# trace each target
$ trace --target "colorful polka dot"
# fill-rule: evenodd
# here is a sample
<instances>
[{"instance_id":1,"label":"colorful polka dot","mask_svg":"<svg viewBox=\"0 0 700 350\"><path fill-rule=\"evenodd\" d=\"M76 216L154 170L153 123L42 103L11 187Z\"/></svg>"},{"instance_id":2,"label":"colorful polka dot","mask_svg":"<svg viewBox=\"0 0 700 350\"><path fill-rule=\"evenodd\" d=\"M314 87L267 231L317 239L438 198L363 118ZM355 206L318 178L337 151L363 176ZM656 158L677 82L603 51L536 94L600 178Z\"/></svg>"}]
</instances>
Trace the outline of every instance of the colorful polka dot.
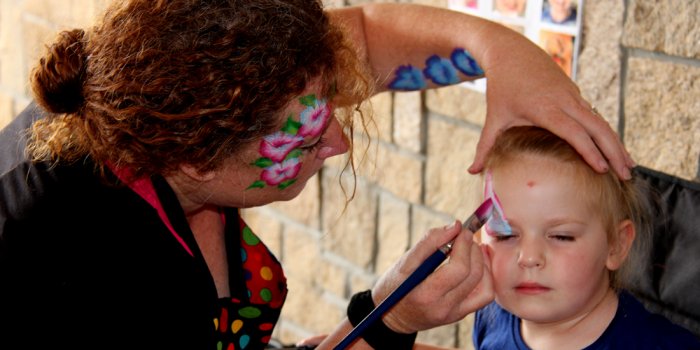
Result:
<instances>
[{"instance_id":1,"label":"colorful polka dot","mask_svg":"<svg viewBox=\"0 0 700 350\"><path fill-rule=\"evenodd\" d=\"M245 243L252 246L257 245L260 241L258 237L254 234L248 226L247 226L243 228L242 235L243 239Z\"/></svg>"},{"instance_id":2,"label":"colorful polka dot","mask_svg":"<svg viewBox=\"0 0 700 350\"><path fill-rule=\"evenodd\" d=\"M251 338L247 335L243 335L240 337L239 344L241 349L245 349L249 343L250 339Z\"/></svg>"},{"instance_id":3,"label":"colorful polka dot","mask_svg":"<svg viewBox=\"0 0 700 350\"><path fill-rule=\"evenodd\" d=\"M272 271L268 266L265 266L260 269L260 274L263 279L267 281L268 281L272 280L273 276L273 272Z\"/></svg>"},{"instance_id":4,"label":"colorful polka dot","mask_svg":"<svg viewBox=\"0 0 700 350\"><path fill-rule=\"evenodd\" d=\"M233 321L231 327L232 332L235 334L243 327L243 321L237 319Z\"/></svg>"},{"instance_id":5,"label":"colorful polka dot","mask_svg":"<svg viewBox=\"0 0 700 350\"><path fill-rule=\"evenodd\" d=\"M220 324L220 330L222 333L226 332L227 328L228 318L228 309L224 308L223 307L221 311Z\"/></svg>"},{"instance_id":6,"label":"colorful polka dot","mask_svg":"<svg viewBox=\"0 0 700 350\"><path fill-rule=\"evenodd\" d=\"M263 301L268 302L272 300L272 293L269 289L265 288L264 288L260 290L260 296Z\"/></svg>"},{"instance_id":7,"label":"colorful polka dot","mask_svg":"<svg viewBox=\"0 0 700 350\"><path fill-rule=\"evenodd\" d=\"M241 317L248 318L256 318L260 316L261 315L261 311L257 308L252 306L248 306L239 310L238 312Z\"/></svg>"}]
</instances>

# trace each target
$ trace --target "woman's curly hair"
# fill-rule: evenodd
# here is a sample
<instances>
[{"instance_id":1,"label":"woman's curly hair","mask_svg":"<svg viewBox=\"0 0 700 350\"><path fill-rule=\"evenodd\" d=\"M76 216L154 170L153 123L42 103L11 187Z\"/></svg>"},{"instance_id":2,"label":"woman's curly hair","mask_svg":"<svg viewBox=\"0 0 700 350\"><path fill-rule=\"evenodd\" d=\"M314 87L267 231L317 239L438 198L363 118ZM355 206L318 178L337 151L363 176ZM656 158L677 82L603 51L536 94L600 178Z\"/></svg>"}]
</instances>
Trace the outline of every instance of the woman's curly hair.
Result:
<instances>
[{"instance_id":1,"label":"woman's curly hair","mask_svg":"<svg viewBox=\"0 0 700 350\"><path fill-rule=\"evenodd\" d=\"M280 111L293 97L300 95L309 82L320 77L326 94L358 104L372 93L365 67L339 28L330 23L319 0L133 0L115 2L99 24L88 30L63 31L33 71L32 84L36 101L52 115L34 124L29 149L34 160L75 161L89 156L100 169L108 164L129 167L136 177L154 174L168 174L184 163L193 165L202 171L214 170L242 146L271 132L280 121ZM342 121L346 127L353 122L349 112Z\"/></svg>"}]
</instances>

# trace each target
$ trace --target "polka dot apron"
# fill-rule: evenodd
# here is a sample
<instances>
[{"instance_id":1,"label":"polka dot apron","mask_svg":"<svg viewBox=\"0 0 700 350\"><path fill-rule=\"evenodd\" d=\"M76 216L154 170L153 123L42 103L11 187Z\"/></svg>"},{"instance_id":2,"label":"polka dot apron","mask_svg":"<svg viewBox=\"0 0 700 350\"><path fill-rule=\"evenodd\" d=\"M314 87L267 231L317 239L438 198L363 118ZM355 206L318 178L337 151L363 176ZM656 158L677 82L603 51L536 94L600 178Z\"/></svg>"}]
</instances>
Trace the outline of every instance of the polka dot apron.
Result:
<instances>
[{"instance_id":1,"label":"polka dot apron","mask_svg":"<svg viewBox=\"0 0 700 350\"><path fill-rule=\"evenodd\" d=\"M235 242L230 242L227 238L228 252L239 251L240 256L229 256L229 270L242 273L239 277L231 276L237 281L231 280L232 297L219 299L220 305L220 314L214 318L214 327L217 334L217 350L258 349L263 349L270 339L273 328L279 317L282 305L287 294L286 281L281 266L274 256L236 213L225 217L239 217L240 235L230 231L227 224L227 237L241 237ZM239 262L237 267L235 259Z\"/></svg>"}]
</instances>

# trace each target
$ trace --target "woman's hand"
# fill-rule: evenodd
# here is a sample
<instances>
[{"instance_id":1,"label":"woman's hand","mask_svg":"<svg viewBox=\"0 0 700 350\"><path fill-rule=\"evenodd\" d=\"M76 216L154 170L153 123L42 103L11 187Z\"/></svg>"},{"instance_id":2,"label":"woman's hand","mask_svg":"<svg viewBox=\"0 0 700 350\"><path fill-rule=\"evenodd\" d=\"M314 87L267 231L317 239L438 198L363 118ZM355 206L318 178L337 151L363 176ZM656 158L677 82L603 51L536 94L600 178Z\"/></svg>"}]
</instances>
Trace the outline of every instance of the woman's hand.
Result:
<instances>
[{"instance_id":1,"label":"woman's hand","mask_svg":"<svg viewBox=\"0 0 700 350\"><path fill-rule=\"evenodd\" d=\"M486 121L480 137L474 162L468 170L472 173L479 173L483 168L485 159L497 136L507 128L518 125L535 125L549 130L571 144L596 171L605 172L612 168L621 179L630 179L630 168L635 165L618 136L609 125L588 102L583 99L578 88L553 61L546 53L528 41L523 41L514 31L509 37L502 35L498 37L497 43L489 46L484 53L485 73L487 80L487 112Z\"/></svg>"},{"instance_id":2,"label":"woman's hand","mask_svg":"<svg viewBox=\"0 0 700 350\"><path fill-rule=\"evenodd\" d=\"M456 322L490 302L494 299L492 283L487 260L479 247L472 239L472 232L461 228L461 223L458 221L450 226L432 229L389 270L380 279L371 292L376 306L411 274L424 260L442 246L453 240L452 249L446 262L438 268L383 316L383 322L395 332L410 333Z\"/></svg>"}]
</instances>

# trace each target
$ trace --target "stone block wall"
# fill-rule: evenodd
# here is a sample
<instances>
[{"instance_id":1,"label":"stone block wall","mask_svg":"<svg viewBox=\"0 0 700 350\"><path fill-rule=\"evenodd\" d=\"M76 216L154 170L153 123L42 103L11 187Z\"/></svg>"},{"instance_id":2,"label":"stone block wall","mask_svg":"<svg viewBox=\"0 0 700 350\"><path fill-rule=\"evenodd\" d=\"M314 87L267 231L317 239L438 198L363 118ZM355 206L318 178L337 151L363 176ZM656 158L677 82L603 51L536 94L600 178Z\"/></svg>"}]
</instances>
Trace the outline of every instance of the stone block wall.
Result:
<instances>
[{"instance_id":1,"label":"stone block wall","mask_svg":"<svg viewBox=\"0 0 700 350\"><path fill-rule=\"evenodd\" d=\"M290 293L275 336L285 341L330 331L342 319L348 298L355 292L369 288L377 278L431 227L444 225L457 218L463 218L477 203L480 179L467 173L484 120L486 106L483 94L458 86L425 92L384 93L372 98L371 105L377 128L356 136L356 155L364 155L354 185L350 172L341 173L343 159L331 160L295 200L244 211L250 226L262 237L284 264L289 282ZM584 28L578 66L577 82L586 98L591 101L618 132L638 164L700 182L700 2L692 0L584 0ZM88 25L105 6L108 0L0 0L0 126L9 122L31 100L27 77L41 49L59 30ZM438 345L471 349L470 316L465 321L421 333L418 340ZM422 0L414 2L447 8L447 0ZM328 1L329 6L346 6L360 1ZM352 194L353 185L356 189L353 200L346 206L345 199ZM374 139L366 148L368 135ZM338 182L344 183L345 194Z\"/></svg>"}]
</instances>

